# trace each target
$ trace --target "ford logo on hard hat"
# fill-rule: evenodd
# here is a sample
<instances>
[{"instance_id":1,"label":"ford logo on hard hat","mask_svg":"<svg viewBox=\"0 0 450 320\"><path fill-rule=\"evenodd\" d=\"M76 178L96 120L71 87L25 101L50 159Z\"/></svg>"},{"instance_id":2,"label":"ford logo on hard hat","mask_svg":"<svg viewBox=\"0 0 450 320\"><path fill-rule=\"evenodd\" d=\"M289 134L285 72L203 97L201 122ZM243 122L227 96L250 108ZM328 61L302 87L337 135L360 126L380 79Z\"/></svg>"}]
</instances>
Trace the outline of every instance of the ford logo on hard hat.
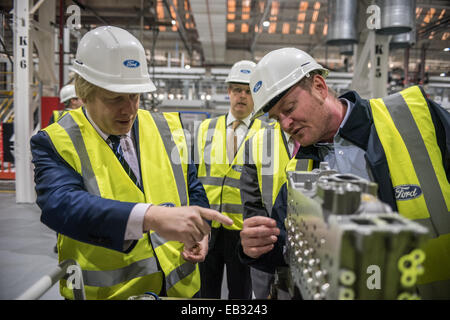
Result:
<instances>
[{"instance_id":1,"label":"ford logo on hard hat","mask_svg":"<svg viewBox=\"0 0 450 320\"><path fill-rule=\"evenodd\" d=\"M399 185L394 188L396 201L397 200L401 201L414 199L420 196L422 193L420 186L416 185Z\"/></svg>"},{"instance_id":2,"label":"ford logo on hard hat","mask_svg":"<svg viewBox=\"0 0 450 320\"><path fill-rule=\"evenodd\" d=\"M252 72L250 70L246 69L241 69L240 72L245 74L249 74Z\"/></svg>"},{"instance_id":3,"label":"ford logo on hard hat","mask_svg":"<svg viewBox=\"0 0 450 320\"><path fill-rule=\"evenodd\" d=\"M262 85L262 81L261 80L257 82L254 87L253 90L254 93L258 92Z\"/></svg>"},{"instance_id":4,"label":"ford logo on hard hat","mask_svg":"<svg viewBox=\"0 0 450 320\"><path fill-rule=\"evenodd\" d=\"M125 60L123 63L125 67L130 68L135 68L139 67L140 63L138 61L134 60Z\"/></svg>"}]
</instances>

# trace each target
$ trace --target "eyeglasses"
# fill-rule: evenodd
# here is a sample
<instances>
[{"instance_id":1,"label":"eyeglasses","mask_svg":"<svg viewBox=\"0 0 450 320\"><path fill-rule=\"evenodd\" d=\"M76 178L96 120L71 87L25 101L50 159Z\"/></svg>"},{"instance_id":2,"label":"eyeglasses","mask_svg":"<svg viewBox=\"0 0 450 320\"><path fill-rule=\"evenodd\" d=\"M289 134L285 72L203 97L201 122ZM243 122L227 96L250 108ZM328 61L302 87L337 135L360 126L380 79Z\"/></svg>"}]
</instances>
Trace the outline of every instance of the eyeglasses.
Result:
<instances>
[{"instance_id":1,"label":"eyeglasses","mask_svg":"<svg viewBox=\"0 0 450 320\"><path fill-rule=\"evenodd\" d=\"M248 95L252 94L251 93L250 88L244 88L246 89L239 87L232 87L231 90L232 93L236 95L238 95L242 93L243 91Z\"/></svg>"}]
</instances>

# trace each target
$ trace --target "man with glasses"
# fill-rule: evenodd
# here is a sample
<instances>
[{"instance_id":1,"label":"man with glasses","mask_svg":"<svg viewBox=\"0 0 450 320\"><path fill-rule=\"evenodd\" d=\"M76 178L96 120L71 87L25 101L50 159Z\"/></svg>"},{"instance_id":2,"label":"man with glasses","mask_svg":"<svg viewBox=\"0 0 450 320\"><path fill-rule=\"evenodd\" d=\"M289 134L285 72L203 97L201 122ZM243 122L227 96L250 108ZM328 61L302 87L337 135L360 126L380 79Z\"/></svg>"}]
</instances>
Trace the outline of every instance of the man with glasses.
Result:
<instances>
[{"instance_id":1,"label":"man with glasses","mask_svg":"<svg viewBox=\"0 0 450 320\"><path fill-rule=\"evenodd\" d=\"M252 122L253 102L249 86L250 76L256 63L244 60L234 64L226 80L230 102L229 112L225 115L203 121L198 128L196 138L196 148L199 160L198 173L199 180L203 183L211 208L219 211L233 220L234 224L230 227L219 223L212 223L212 227L209 251L204 262L200 264L201 280L201 295L205 298L220 298L224 264L226 264L229 299L251 299L251 281L249 267L241 263L236 253L236 248L243 223L243 209L240 194L240 176L243 165L243 142L250 137L265 124L257 119Z\"/></svg>"}]
</instances>

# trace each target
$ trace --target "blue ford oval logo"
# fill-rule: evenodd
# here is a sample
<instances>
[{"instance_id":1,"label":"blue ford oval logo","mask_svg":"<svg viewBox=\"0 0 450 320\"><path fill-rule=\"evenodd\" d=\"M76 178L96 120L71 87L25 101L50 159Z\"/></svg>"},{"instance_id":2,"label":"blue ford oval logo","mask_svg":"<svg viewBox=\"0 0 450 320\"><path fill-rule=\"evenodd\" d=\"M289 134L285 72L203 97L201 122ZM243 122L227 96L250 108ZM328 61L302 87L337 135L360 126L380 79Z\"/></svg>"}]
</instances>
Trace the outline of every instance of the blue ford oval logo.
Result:
<instances>
[{"instance_id":1,"label":"blue ford oval logo","mask_svg":"<svg viewBox=\"0 0 450 320\"><path fill-rule=\"evenodd\" d=\"M261 80L257 82L254 87L253 90L254 93L258 92L262 85L262 81Z\"/></svg>"},{"instance_id":2,"label":"blue ford oval logo","mask_svg":"<svg viewBox=\"0 0 450 320\"><path fill-rule=\"evenodd\" d=\"M232 168L234 170L241 173L243 169L243 166L241 165L233 165Z\"/></svg>"},{"instance_id":3,"label":"blue ford oval logo","mask_svg":"<svg viewBox=\"0 0 450 320\"><path fill-rule=\"evenodd\" d=\"M124 66L128 68L135 68L139 67L140 63L138 61L134 60L126 60L124 61L123 62Z\"/></svg>"},{"instance_id":4,"label":"blue ford oval logo","mask_svg":"<svg viewBox=\"0 0 450 320\"><path fill-rule=\"evenodd\" d=\"M252 72L250 70L246 69L241 69L240 72L245 74L249 74Z\"/></svg>"},{"instance_id":5,"label":"blue ford oval logo","mask_svg":"<svg viewBox=\"0 0 450 320\"><path fill-rule=\"evenodd\" d=\"M163 203L159 204L159 206L171 207L175 207L176 205L174 203L168 202Z\"/></svg>"},{"instance_id":6,"label":"blue ford oval logo","mask_svg":"<svg viewBox=\"0 0 450 320\"><path fill-rule=\"evenodd\" d=\"M394 188L396 201L397 200L401 201L414 199L420 196L422 193L420 186L416 185L399 185Z\"/></svg>"}]
</instances>

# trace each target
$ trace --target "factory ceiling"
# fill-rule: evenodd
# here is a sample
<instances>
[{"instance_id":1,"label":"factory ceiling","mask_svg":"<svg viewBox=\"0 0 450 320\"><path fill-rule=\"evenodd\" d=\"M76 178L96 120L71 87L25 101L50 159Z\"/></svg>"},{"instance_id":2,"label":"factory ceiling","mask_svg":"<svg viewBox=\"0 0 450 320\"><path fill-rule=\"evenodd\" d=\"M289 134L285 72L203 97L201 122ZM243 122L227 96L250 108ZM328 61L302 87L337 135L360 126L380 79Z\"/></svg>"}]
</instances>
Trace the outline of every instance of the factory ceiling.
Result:
<instances>
[{"instance_id":1,"label":"factory ceiling","mask_svg":"<svg viewBox=\"0 0 450 320\"><path fill-rule=\"evenodd\" d=\"M257 61L270 50L288 46L293 46L307 51L320 62L333 70L343 71L345 58L340 52L340 47L327 45L326 38L328 31L328 11L329 1L277 0L126 0L89 0L63 1L55 0L55 31L59 24L60 3L64 8L64 24L70 16L65 11L70 5L77 5L80 9L80 28L72 33L70 52L75 54L78 37L93 28L103 25L114 25L127 29L143 42L152 65L160 66L229 67L237 60L250 59ZM443 50L450 47L450 3L446 0L417 0L415 12L417 40L410 50L410 67L415 69L425 51L426 57L426 71L434 74L450 69L450 52ZM13 43L8 40L12 26L12 14L13 1L0 0L3 17L2 36L8 51ZM365 22L369 16L366 12L367 7L373 2L368 0L357 0L357 20L358 43L363 44L367 33ZM391 65L402 65L404 50L394 50L391 55ZM36 0L33 4L41 2Z\"/></svg>"}]
</instances>

